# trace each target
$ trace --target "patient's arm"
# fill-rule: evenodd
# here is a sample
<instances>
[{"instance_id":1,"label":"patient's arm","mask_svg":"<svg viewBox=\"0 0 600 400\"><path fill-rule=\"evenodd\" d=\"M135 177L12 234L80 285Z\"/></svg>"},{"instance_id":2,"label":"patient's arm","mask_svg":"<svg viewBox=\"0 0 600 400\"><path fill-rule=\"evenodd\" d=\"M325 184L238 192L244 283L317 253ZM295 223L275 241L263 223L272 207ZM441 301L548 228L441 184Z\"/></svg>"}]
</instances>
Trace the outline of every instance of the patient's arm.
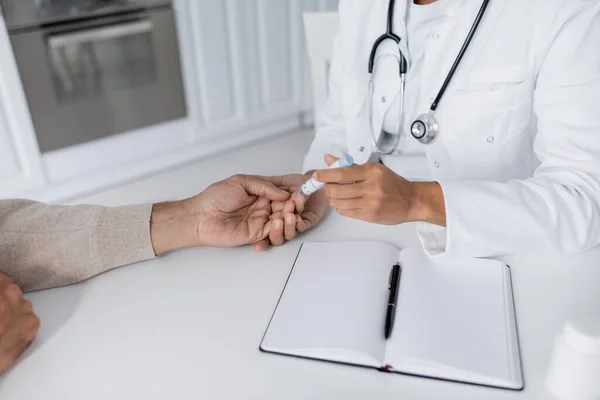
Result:
<instances>
[{"instance_id":1,"label":"patient's arm","mask_svg":"<svg viewBox=\"0 0 600 400\"><path fill-rule=\"evenodd\" d=\"M118 207L105 207L92 205L64 206L49 205L27 200L0 200L0 272L9 275L23 290L28 291L72 284L117 267L149 259L166 252L183 248L206 246L232 247L255 243L269 236L271 201L286 201L290 194L274 186L271 178L238 175L212 185L197 196L169 203L138 205Z\"/></svg>"}]
</instances>

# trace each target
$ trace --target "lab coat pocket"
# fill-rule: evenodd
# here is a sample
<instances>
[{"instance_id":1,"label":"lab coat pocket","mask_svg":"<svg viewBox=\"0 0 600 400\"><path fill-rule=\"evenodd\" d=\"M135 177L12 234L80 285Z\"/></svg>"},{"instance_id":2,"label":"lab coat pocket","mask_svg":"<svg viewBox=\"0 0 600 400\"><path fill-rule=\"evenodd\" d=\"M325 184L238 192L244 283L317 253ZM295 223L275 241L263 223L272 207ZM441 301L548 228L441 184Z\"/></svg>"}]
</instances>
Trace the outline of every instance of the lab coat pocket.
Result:
<instances>
[{"instance_id":1,"label":"lab coat pocket","mask_svg":"<svg viewBox=\"0 0 600 400\"><path fill-rule=\"evenodd\" d=\"M459 179L479 179L503 181L510 179L518 179L528 176L533 162L531 157L533 133L531 126L531 99L532 93L528 84L522 83L499 84L494 89L483 92L465 90L455 93L448 98L450 104L443 116L444 120L440 122L441 139L445 143L452 166Z\"/></svg>"},{"instance_id":2,"label":"lab coat pocket","mask_svg":"<svg viewBox=\"0 0 600 400\"><path fill-rule=\"evenodd\" d=\"M444 137L444 142L467 147L497 147L506 144L521 134L530 123L531 115L532 92L526 82L513 82L500 84L489 83L485 90L462 89L455 91L449 99L446 116L448 121L449 131Z\"/></svg>"}]
</instances>

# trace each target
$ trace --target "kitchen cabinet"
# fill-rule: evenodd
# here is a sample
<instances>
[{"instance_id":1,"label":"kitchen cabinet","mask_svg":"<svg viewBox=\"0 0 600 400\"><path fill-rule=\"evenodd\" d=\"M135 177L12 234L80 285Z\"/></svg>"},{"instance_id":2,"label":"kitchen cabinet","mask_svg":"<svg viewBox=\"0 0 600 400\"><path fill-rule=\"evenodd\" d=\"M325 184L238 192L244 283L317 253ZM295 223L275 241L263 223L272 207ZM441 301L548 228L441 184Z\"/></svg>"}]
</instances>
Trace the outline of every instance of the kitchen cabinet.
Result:
<instances>
[{"instance_id":1,"label":"kitchen cabinet","mask_svg":"<svg viewBox=\"0 0 600 400\"><path fill-rule=\"evenodd\" d=\"M247 47L246 55L248 59L247 81L249 85L249 110L252 124L262 124L277 120L289 118L298 120L298 114L301 110L302 94L302 57L301 38L302 34L301 15L302 8L300 1L262 0L252 0L245 3L247 22L247 36L251 45Z\"/></svg>"},{"instance_id":2,"label":"kitchen cabinet","mask_svg":"<svg viewBox=\"0 0 600 400\"><path fill-rule=\"evenodd\" d=\"M191 105L188 110L199 126L198 135L207 136L239 130L248 126L247 97L247 86L244 79L247 67L242 53L245 33L240 27L242 20L239 2L233 1L196 0L194 1L180 2L178 12L179 20L189 26L187 38L182 38L182 50L187 52L184 57L191 66L189 75L195 78L188 80L188 101Z\"/></svg>"},{"instance_id":3,"label":"kitchen cabinet","mask_svg":"<svg viewBox=\"0 0 600 400\"><path fill-rule=\"evenodd\" d=\"M6 119L1 108L0 110L0 182L9 180L10 179L19 176L21 172L21 168L17 159L17 154L10 138L8 129L6 125Z\"/></svg>"},{"instance_id":4,"label":"kitchen cabinet","mask_svg":"<svg viewBox=\"0 0 600 400\"><path fill-rule=\"evenodd\" d=\"M7 118L5 109L0 105L0 198L5 197L12 193L34 188L41 186L45 182L42 173L39 154L35 145L34 140L28 140L26 131L21 135L14 135Z\"/></svg>"},{"instance_id":5,"label":"kitchen cabinet","mask_svg":"<svg viewBox=\"0 0 600 400\"><path fill-rule=\"evenodd\" d=\"M0 198L29 189L35 188L44 184L44 178L41 164L41 160L31 121L28 117L28 111L23 92L18 76L4 21L0 17L0 79Z\"/></svg>"},{"instance_id":6,"label":"kitchen cabinet","mask_svg":"<svg viewBox=\"0 0 600 400\"><path fill-rule=\"evenodd\" d=\"M310 76L306 52L302 16L304 11L329 11L337 9L338 0L250 0L242 2L235 0L216 1L212 0L200 0L186 3L187 10L181 9L188 17L193 36L190 40L193 57L198 97L189 111L197 117L200 127L197 134L202 137L234 133L246 129L259 128L284 121L300 125L305 114L311 112L312 106L310 86Z\"/></svg>"},{"instance_id":7,"label":"kitchen cabinet","mask_svg":"<svg viewBox=\"0 0 600 400\"><path fill-rule=\"evenodd\" d=\"M178 120L40 154L30 112L4 24L0 17L0 197L24 197L52 202L76 199L78 196L201 158L210 156L303 127L311 121L312 109L311 80L304 35L303 11L332 11L337 9L339 0L173 0L188 117Z\"/></svg>"}]
</instances>

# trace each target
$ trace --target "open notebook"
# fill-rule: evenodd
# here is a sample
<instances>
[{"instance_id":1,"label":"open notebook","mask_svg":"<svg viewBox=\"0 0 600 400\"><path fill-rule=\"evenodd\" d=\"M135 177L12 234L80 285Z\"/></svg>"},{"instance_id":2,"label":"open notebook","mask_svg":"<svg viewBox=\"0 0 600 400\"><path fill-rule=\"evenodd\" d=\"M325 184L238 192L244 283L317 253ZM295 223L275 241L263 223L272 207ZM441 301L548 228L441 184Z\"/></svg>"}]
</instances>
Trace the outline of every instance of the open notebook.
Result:
<instances>
[{"instance_id":1,"label":"open notebook","mask_svg":"<svg viewBox=\"0 0 600 400\"><path fill-rule=\"evenodd\" d=\"M343 243L304 243L301 248L289 278L260 346L261 351L375 368L386 371L519 390L523 385L509 267L497 261L477 259L430 259L422 250L414 249L399 250L386 244L371 242L347 242ZM389 295L389 280L391 268L399 262L401 266L395 320L390 337L385 339L384 328Z\"/></svg>"}]
</instances>

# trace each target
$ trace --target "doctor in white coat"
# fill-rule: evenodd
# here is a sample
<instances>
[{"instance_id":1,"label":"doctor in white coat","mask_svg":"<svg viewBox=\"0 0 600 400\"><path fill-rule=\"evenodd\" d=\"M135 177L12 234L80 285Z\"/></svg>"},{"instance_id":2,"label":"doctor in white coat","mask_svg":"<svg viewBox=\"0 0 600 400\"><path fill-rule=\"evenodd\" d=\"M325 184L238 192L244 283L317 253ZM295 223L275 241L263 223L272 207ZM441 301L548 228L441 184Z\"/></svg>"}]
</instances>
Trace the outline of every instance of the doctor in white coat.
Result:
<instances>
[{"instance_id":1,"label":"doctor in white coat","mask_svg":"<svg viewBox=\"0 0 600 400\"><path fill-rule=\"evenodd\" d=\"M383 224L418 222L417 231L424 248L431 254L449 253L470 256L488 256L523 253L580 252L600 243L600 2L596 0L491 0L475 33L434 114L440 129L434 141L425 145L411 136L411 124L418 116L428 112L481 9L482 0L397 0L393 14L393 31L401 38L400 47L408 62L404 116L400 123L400 94L399 63L392 56L397 50L393 42L383 43L377 51L372 96L369 89L368 60L374 43L385 31L389 0L340 0L340 28L334 46L328 103L318 116L316 136L303 165L306 172L327 168L323 155L350 153L358 166L317 172L316 178L329 184L305 203L296 198L298 216L292 215L289 205L274 204L275 217L280 220L270 234L270 244L279 245L318 222L330 204L342 215ZM400 133L398 147L391 155L379 153L370 132L378 139L383 132ZM285 177L287 186L299 186L306 176ZM267 241L255 245L259 250L267 246Z\"/></svg>"}]
</instances>

